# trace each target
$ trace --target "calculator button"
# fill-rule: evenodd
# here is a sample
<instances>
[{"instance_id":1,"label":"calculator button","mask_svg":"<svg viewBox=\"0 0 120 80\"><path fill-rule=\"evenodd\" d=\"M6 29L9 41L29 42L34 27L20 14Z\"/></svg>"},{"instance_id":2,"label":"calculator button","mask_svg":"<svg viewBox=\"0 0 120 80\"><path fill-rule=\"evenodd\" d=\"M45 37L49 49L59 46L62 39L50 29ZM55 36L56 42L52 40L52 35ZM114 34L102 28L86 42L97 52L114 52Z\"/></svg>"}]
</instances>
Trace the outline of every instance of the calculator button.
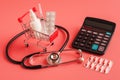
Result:
<instances>
[{"instance_id":1,"label":"calculator button","mask_svg":"<svg viewBox=\"0 0 120 80\"><path fill-rule=\"evenodd\" d=\"M102 41L103 43L107 43L107 41L103 40Z\"/></svg>"},{"instance_id":2,"label":"calculator button","mask_svg":"<svg viewBox=\"0 0 120 80\"><path fill-rule=\"evenodd\" d=\"M93 42L96 44L100 44L101 43L97 41Z\"/></svg>"},{"instance_id":3,"label":"calculator button","mask_svg":"<svg viewBox=\"0 0 120 80\"><path fill-rule=\"evenodd\" d=\"M87 42L85 41L87 40L82 40L83 43Z\"/></svg>"},{"instance_id":4,"label":"calculator button","mask_svg":"<svg viewBox=\"0 0 120 80\"><path fill-rule=\"evenodd\" d=\"M102 39L102 37L101 36L97 36L97 38Z\"/></svg>"},{"instance_id":5,"label":"calculator button","mask_svg":"<svg viewBox=\"0 0 120 80\"><path fill-rule=\"evenodd\" d=\"M91 45L92 43L93 42L89 41L88 44Z\"/></svg>"},{"instance_id":6,"label":"calculator button","mask_svg":"<svg viewBox=\"0 0 120 80\"><path fill-rule=\"evenodd\" d=\"M92 38L89 39L92 41L94 41L94 39Z\"/></svg>"},{"instance_id":7,"label":"calculator button","mask_svg":"<svg viewBox=\"0 0 120 80\"><path fill-rule=\"evenodd\" d=\"M92 35L92 38L95 38L96 36L97 35Z\"/></svg>"},{"instance_id":8,"label":"calculator button","mask_svg":"<svg viewBox=\"0 0 120 80\"><path fill-rule=\"evenodd\" d=\"M109 40L109 38L104 38L104 40Z\"/></svg>"},{"instance_id":9,"label":"calculator button","mask_svg":"<svg viewBox=\"0 0 120 80\"><path fill-rule=\"evenodd\" d=\"M104 34L103 33L99 33L100 36L104 36Z\"/></svg>"},{"instance_id":10,"label":"calculator button","mask_svg":"<svg viewBox=\"0 0 120 80\"><path fill-rule=\"evenodd\" d=\"M89 30L86 32L91 33L93 32Z\"/></svg>"},{"instance_id":11,"label":"calculator button","mask_svg":"<svg viewBox=\"0 0 120 80\"><path fill-rule=\"evenodd\" d=\"M77 37L81 39L83 37L80 35Z\"/></svg>"},{"instance_id":12,"label":"calculator button","mask_svg":"<svg viewBox=\"0 0 120 80\"><path fill-rule=\"evenodd\" d=\"M75 40L79 42L81 39L77 38L79 39Z\"/></svg>"},{"instance_id":13,"label":"calculator button","mask_svg":"<svg viewBox=\"0 0 120 80\"><path fill-rule=\"evenodd\" d=\"M97 35L98 33L97 32L93 32L93 34Z\"/></svg>"},{"instance_id":14,"label":"calculator button","mask_svg":"<svg viewBox=\"0 0 120 80\"><path fill-rule=\"evenodd\" d=\"M84 33L85 32L80 32L80 35L83 35Z\"/></svg>"},{"instance_id":15,"label":"calculator button","mask_svg":"<svg viewBox=\"0 0 120 80\"><path fill-rule=\"evenodd\" d=\"M81 29L81 31L86 32L86 29Z\"/></svg>"},{"instance_id":16,"label":"calculator button","mask_svg":"<svg viewBox=\"0 0 120 80\"><path fill-rule=\"evenodd\" d=\"M78 46L78 42L74 42L74 45Z\"/></svg>"},{"instance_id":17,"label":"calculator button","mask_svg":"<svg viewBox=\"0 0 120 80\"><path fill-rule=\"evenodd\" d=\"M84 37L85 40L89 38L88 37Z\"/></svg>"},{"instance_id":18,"label":"calculator button","mask_svg":"<svg viewBox=\"0 0 120 80\"><path fill-rule=\"evenodd\" d=\"M110 36L112 34L109 32L105 32L107 33L105 34Z\"/></svg>"},{"instance_id":19,"label":"calculator button","mask_svg":"<svg viewBox=\"0 0 120 80\"><path fill-rule=\"evenodd\" d=\"M90 48L91 46L90 45L86 45L86 48Z\"/></svg>"},{"instance_id":20,"label":"calculator button","mask_svg":"<svg viewBox=\"0 0 120 80\"><path fill-rule=\"evenodd\" d=\"M110 36L109 35L105 35L105 37L109 38Z\"/></svg>"},{"instance_id":21,"label":"calculator button","mask_svg":"<svg viewBox=\"0 0 120 80\"><path fill-rule=\"evenodd\" d=\"M92 50L97 50L98 48L98 44L92 44Z\"/></svg>"},{"instance_id":22,"label":"calculator button","mask_svg":"<svg viewBox=\"0 0 120 80\"><path fill-rule=\"evenodd\" d=\"M98 51L99 51L103 52L105 48L104 46L99 46Z\"/></svg>"},{"instance_id":23,"label":"calculator button","mask_svg":"<svg viewBox=\"0 0 120 80\"><path fill-rule=\"evenodd\" d=\"M97 38L97 39L95 40L100 42L102 40Z\"/></svg>"},{"instance_id":24,"label":"calculator button","mask_svg":"<svg viewBox=\"0 0 120 80\"><path fill-rule=\"evenodd\" d=\"M106 44L105 43L101 43L102 46L106 46Z\"/></svg>"},{"instance_id":25,"label":"calculator button","mask_svg":"<svg viewBox=\"0 0 120 80\"><path fill-rule=\"evenodd\" d=\"M86 35L87 37L91 35L87 33Z\"/></svg>"},{"instance_id":26,"label":"calculator button","mask_svg":"<svg viewBox=\"0 0 120 80\"><path fill-rule=\"evenodd\" d=\"M86 44L81 43L78 45L83 46Z\"/></svg>"}]
</instances>

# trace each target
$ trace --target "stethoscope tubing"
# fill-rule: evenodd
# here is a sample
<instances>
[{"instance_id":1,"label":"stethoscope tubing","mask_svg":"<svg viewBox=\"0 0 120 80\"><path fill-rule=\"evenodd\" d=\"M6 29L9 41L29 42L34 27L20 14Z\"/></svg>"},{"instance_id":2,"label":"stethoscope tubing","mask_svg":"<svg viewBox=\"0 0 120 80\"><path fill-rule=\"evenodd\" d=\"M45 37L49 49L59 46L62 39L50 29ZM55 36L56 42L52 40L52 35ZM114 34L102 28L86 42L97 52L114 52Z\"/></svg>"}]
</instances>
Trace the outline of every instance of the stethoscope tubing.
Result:
<instances>
[{"instance_id":1,"label":"stethoscope tubing","mask_svg":"<svg viewBox=\"0 0 120 80\"><path fill-rule=\"evenodd\" d=\"M41 52L36 52L24 57L22 60L23 61L18 61L11 58L9 54L9 48L10 46L16 39L24 34L30 30L29 29L25 30L13 37L8 43L6 47L6 56L9 61L15 64L21 64L24 68L31 69L39 69L44 67L41 65L33 66L29 66L25 65L24 61L31 56L36 54L43 53ZM67 44L69 40L70 35L68 31L64 28L58 25L55 25L56 27L62 30L66 33L66 37L67 36L65 41L62 46L58 51L54 51L60 53L63 51ZM48 68L50 66L54 66L52 65L48 65ZM47 67L47 66L43 66L46 67ZM54 52L53 50L52 52Z\"/></svg>"},{"instance_id":2,"label":"stethoscope tubing","mask_svg":"<svg viewBox=\"0 0 120 80\"><path fill-rule=\"evenodd\" d=\"M63 62L58 63L60 64L50 65L48 64L44 66L42 65L36 65L28 66L24 64L26 63L24 63L26 60L31 58L32 56L37 55L48 53L53 53L53 52L57 53L59 51L55 51L43 52L38 52L25 56L22 61L21 64L24 68L29 69L36 69L45 68L57 66L61 64L66 64L78 61L79 63L79 58L83 57L82 54L81 50L79 49L80 50L74 49L66 49L62 51L77 51L78 53L76 54L79 54L79 57L75 59L69 61Z\"/></svg>"}]
</instances>

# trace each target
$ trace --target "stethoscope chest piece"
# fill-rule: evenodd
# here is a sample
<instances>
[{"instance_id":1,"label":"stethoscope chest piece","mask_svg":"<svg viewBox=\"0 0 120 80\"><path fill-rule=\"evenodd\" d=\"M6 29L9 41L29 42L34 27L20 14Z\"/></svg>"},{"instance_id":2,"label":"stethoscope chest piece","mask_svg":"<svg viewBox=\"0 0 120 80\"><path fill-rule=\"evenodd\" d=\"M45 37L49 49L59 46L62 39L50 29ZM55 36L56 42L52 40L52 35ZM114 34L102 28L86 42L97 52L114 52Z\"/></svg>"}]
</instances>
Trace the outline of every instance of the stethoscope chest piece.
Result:
<instances>
[{"instance_id":1,"label":"stethoscope chest piece","mask_svg":"<svg viewBox=\"0 0 120 80\"><path fill-rule=\"evenodd\" d=\"M56 65L60 63L61 59L59 54L55 53L52 53L48 56L47 61L49 65Z\"/></svg>"}]
</instances>

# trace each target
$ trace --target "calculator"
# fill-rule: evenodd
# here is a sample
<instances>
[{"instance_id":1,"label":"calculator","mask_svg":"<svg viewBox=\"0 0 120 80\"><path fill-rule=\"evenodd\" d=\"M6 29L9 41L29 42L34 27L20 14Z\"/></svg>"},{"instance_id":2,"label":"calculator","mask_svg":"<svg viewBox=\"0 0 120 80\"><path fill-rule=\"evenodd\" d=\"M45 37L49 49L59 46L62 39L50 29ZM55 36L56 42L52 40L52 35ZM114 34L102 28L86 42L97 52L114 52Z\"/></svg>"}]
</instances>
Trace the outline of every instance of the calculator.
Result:
<instances>
[{"instance_id":1,"label":"calculator","mask_svg":"<svg viewBox=\"0 0 120 80\"><path fill-rule=\"evenodd\" d=\"M110 41L115 29L116 24L113 22L101 19L90 17L86 17L82 26L80 30L75 38L72 43L72 47L78 49L83 49L81 50L96 54L102 55L104 54L107 47Z\"/></svg>"}]
</instances>

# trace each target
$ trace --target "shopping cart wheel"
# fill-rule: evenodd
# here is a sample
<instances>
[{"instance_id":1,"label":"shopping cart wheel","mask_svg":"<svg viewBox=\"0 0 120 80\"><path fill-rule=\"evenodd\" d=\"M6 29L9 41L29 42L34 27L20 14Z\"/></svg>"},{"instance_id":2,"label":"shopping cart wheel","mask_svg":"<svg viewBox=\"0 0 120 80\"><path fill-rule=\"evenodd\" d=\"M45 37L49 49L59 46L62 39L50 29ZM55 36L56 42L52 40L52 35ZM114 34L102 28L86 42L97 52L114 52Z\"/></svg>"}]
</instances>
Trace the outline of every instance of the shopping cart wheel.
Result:
<instances>
[{"instance_id":1,"label":"shopping cart wheel","mask_svg":"<svg viewBox=\"0 0 120 80\"><path fill-rule=\"evenodd\" d=\"M43 48L43 51L46 52L47 52L47 48Z\"/></svg>"},{"instance_id":2,"label":"shopping cart wheel","mask_svg":"<svg viewBox=\"0 0 120 80\"><path fill-rule=\"evenodd\" d=\"M50 46L54 45L54 42L52 42Z\"/></svg>"},{"instance_id":3,"label":"shopping cart wheel","mask_svg":"<svg viewBox=\"0 0 120 80\"><path fill-rule=\"evenodd\" d=\"M25 47L29 47L29 46L28 42L26 45L25 43Z\"/></svg>"},{"instance_id":4,"label":"shopping cart wheel","mask_svg":"<svg viewBox=\"0 0 120 80\"><path fill-rule=\"evenodd\" d=\"M28 40L24 40L24 43L25 47L29 47L29 45L27 41Z\"/></svg>"}]
</instances>

